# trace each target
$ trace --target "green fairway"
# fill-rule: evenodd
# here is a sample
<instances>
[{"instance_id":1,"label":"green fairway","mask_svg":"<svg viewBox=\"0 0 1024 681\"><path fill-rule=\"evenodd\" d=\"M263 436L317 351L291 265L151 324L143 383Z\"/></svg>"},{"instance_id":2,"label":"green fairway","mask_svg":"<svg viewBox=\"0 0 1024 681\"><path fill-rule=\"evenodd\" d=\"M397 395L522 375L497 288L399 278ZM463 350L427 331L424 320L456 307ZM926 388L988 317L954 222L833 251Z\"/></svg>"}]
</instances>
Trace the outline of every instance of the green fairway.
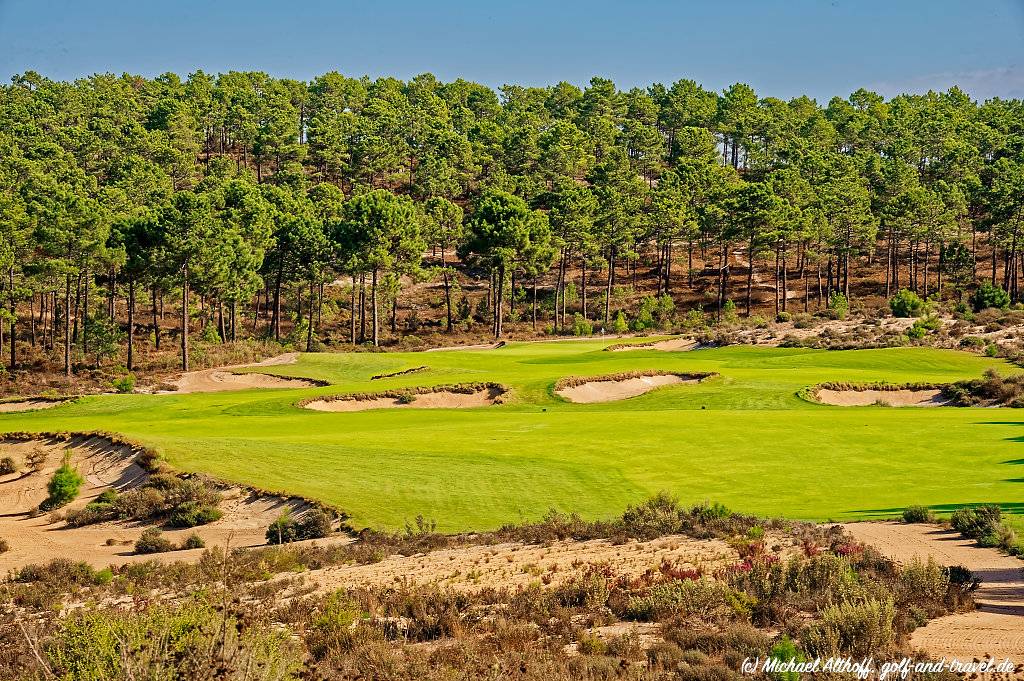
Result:
<instances>
[{"instance_id":1,"label":"green fairway","mask_svg":"<svg viewBox=\"0 0 1024 681\"><path fill-rule=\"evenodd\" d=\"M354 525L396 528L419 513L436 520L441 531L491 528L504 522L537 518L552 507L593 517L609 515L660 490L669 490L685 501L714 500L746 512L799 518L844 520L892 515L908 504L926 504L945 512L957 504L997 502L1016 514L1024 513L1024 412L1008 409L833 407L806 402L795 394L802 388L823 381L944 382L980 376L986 368L1017 371L1004 362L961 352L921 349L839 351L738 347L682 352L604 352L610 340L508 345L498 350L419 353L302 354L297 364L266 368L269 373L325 379L331 386L296 390L259 390L183 395L116 395L89 397L51 410L0 415L0 431L111 431L158 449L173 466L259 487L315 497L351 512ZM323 414L294 406L310 396L489 380L512 388L508 404L467 410L382 410ZM719 373L701 384L669 386L630 400L593 405L569 404L551 392L559 377L599 375L645 369ZM370 382L372 375L426 365L428 371Z\"/></svg>"}]
</instances>

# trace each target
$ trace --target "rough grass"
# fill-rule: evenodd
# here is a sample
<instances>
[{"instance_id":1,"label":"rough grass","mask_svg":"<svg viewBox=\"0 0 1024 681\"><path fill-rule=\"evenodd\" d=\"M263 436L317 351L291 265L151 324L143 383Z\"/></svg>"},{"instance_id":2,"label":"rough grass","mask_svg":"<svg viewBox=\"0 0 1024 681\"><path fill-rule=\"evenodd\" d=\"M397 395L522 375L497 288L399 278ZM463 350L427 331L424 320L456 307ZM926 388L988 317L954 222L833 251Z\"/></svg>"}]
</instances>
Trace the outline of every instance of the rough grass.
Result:
<instances>
[{"instance_id":1,"label":"rough grass","mask_svg":"<svg viewBox=\"0 0 1024 681\"><path fill-rule=\"evenodd\" d=\"M423 355L415 353L302 354L297 364L273 367L274 374L327 380L329 387L270 391L251 390L187 395L116 395L87 397L43 412L0 414L0 431L113 431L158 453L175 467L257 487L317 499L350 512L352 525L395 529L422 512L444 532L491 529L510 519L537 520L552 506L596 519L665 488L689 503L710 498L763 515L842 520L898 516L907 505L921 504L947 515L957 504L1001 503L1011 524L1020 517L1024 416L1015 410L938 408L924 410L850 409L808 403L797 392L823 382L949 383L978 378L991 367L1006 375L1019 371L1006 362L969 353L922 348L834 351L736 346L691 353L604 353L609 340L508 345L496 351L431 353L429 370L388 379L390 390L475 383L498 383L512 389L506 404L477 410L383 410L329 414L296 407L300 401L333 395L374 392L373 376L423 364ZM570 404L551 394L556 381L568 376L595 376L650 371L721 374L698 384L670 386L623 402Z\"/></svg>"}]
</instances>

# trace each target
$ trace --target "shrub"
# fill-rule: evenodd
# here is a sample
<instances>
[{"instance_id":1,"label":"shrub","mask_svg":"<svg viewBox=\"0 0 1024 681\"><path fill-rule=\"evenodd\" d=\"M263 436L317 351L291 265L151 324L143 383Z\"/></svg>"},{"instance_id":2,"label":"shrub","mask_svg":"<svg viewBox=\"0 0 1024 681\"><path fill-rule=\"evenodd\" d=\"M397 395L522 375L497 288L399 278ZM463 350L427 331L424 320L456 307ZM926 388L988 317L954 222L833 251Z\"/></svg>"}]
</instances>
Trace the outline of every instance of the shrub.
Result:
<instances>
[{"instance_id":1,"label":"shrub","mask_svg":"<svg viewBox=\"0 0 1024 681\"><path fill-rule=\"evenodd\" d=\"M954 511L950 519L952 527L966 537L978 540L996 533L1001 522L1001 510L999 506L992 504L980 506L960 508Z\"/></svg>"},{"instance_id":2,"label":"shrub","mask_svg":"<svg viewBox=\"0 0 1024 681\"><path fill-rule=\"evenodd\" d=\"M868 598L860 602L844 602L824 608L818 621L811 624L803 638L804 646L811 658L847 655L859 658L885 654L895 642L895 606L891 599L879 600Z\"/></svg>"},{"instance_id":3,"label":"shrub","mask_svg":"<svg viewBox=\"0 0 1024 681\"><path fill-rule=\"evenodd\" d=\"M6 475L15 473L17 470L16 464L13 458L9 456L4 456L0 461L0 475Z\"/></svg>"},{"instance_id":4,"label":"shrub","mask_svg":"<svg viewBox=\"0 0 1024 681\"><path fill-rule=\"evenodd\" d=\"M207 524L221 518L224 514L218 509L209 505L204 505L194 501L188 501L176 506L167 520L172 527L183 528L189 528Z\"/></svg>"},{"instance_id":5,"label":"shrub","mask_svg":"<svg viewBox=\"0 0 1024 681\"><path fill-rule=\"evenodd\" d=\"M935 518L933 512L925 506L919 505L913 505L906 508L903 512L903 522L908 523L923 523L934 522Z\"/></svg>"},{"instance_id":6,"label":"shrub","mask_svg":"<svg viewBox=\"0 0 1024 681\"><path fill-rule=\"evenodd\" d=\"M804 662L805 658L800 652L789 636L783 635L781 639L772 647L769 653L769 657L784 663L797 662ZM795 671L774 672L771 677L779 681L799 681L800 677L800 673Z\"/></svg>"},{"instance_id":7,"label":"shrub","mask_svg":"<svg viewBox=\"0 0 1024 681\"><path fill-rule=\"evenodd\" d=\"M580 636L577 646L578 652L582 655L603 655L607 653L607 645L605 641L596 635L584 634Z\"/></svg>"},{"instance_id":8,"label":"shrub","mask_svg":"<svg viewBox=\"0 0 1024 681\"><path fill-rule=\"evenodd\" d=\"M322 538L328 536L332 530L331 521L328 515L318 508L309 510L297 519L289 513L284 513L270 525L266 533L266 539L269 544L280 544L303 540Z\"/></svg>"},{"instance_id":9,"label":"shrub","mask_svg":"<svg viewBox=\"0 0 1024 681\"><path fill-rule=\"evenodd\" d=\"M181 547L182 550L197 549L205 548L205 542L198 534L192 533L182 542Z\"/></svg>"},{"instance_id":10,"label":"shrub","mask_svg":"<svg viewBox=\"0 0 1024 681\"><path fill-rule=\"evenodd\" d=\"M898 293L889 300L889 306L894 316L899 318L918 317L924 312L926 306L924 300L919 297L916 293L908 289L901 289Z\"/></svg>"},{"instance_id":11,"label":"shrub","mask_svg":"<svg viewBox=\"0 0 1024 681\"><path fill-rule=\"evenodd\" d=\"M682 319L681 324L686 330L702 330L708 328L708 321L705 314L702 310L694 308L687 312Z\"/></svg>"},{"instance_id":12,"label":"shrub","mask_svg":"<svg viewBox=\"0 0 1024 681\"><path fill-rule=\"evenodd\" d=\"M829 316L835 319L844 320L848 314L849 308L849 302L844 294L836 292L829 297L828 306Z\"/></svg>"},{"instance_id":13,"label":"shrub","mask_svg":"<svg viewBox=\"0 0 1024 681\"><path fill-rule=\"evenodd\" d=\"M722 320L727 323L735 323L738 319L738 314L736 304L730 299L725 301L722 311Z\"/></svg>"},{"instance_id":14,"label":"shrub","mask_svg":"<svg viewBox=\"0 0 1024 681\"><path fill-rule=\"evenodd\" d=\"M152 487L144 487L131 490L119 495L113 505L114 512L117 517L123 519L146 519L163 512L166 506L164 495L159 490Z\"/></svg>"},{"instance_id":15,"label":"shrub","mask_svg":"<svg viewBox=\"0 0 1024 681\"><path fill-rule=\"evenodd\" d=\"M999 348L997 344L991 343L986 346L985 351L985 355L992 358L997 357L999 353Z\"/></svg>"},{"instance_id":16,"label":"shrub","mask_svg":"<svg viewBox=\"0 0 1024 681\"><path fill-rule=\"evenodd\" d=\"M163 533L158 528L149 528L144 531L135 544L135 552L141 554L152 554L173 551L175 547L170 541L163 537Z\"/></svg>"},{"instance_id":17,"label":"shrub","mask_svg":"<svg viewBox=\"0 0 1024 681\"><path fill-rule=\"evenodd\" d=\"M69 503L76 498L84 481L83 477L70 465L70 452L65 452L62 465L53 475L47 486L49 496L39 507L44 510L49 510L61 507Z\"/></svg>"},{"instance_id":18,"label":"shrub","mask_svg":"<svg viewBox=\"0 0 1024 681\"><path fill-rule=\"evenodd\" d=\"M776 317L776 321L780 323L786 323L792 321L793 315L786 311L780 311Z\"/></svg>"},{"instance_id":19,"label":"shrub","mask_svg":"<svg viewBox=\"0 0 1024 681\"><path fill-rule=\"evenodd\" d=\"M622 311L619 311L616 316L612 325L612 331L616 334L624 334L630 329Z\"/></svg>"},{"instance_id":20,"label":"shrub","mask_svg":"<svg viewBox=\"0 0 1024 681\"><path fill-rule=\"evenodd\" d=\"M578 312L574 314L572 330L573 330L573 335L579 337L593 335L593 324Z\"/></svg>"},{"instance_id":21,"label":"shrub","mask_svg":"<svg viewBox=\"0 0 1024 681\"><path fill-rule=\"evenodd\" d=\"M4 539L0 538L0 554L4 553L10 550L10 546L8 542Z\"/></svg>"},{"instance_id":22,"label":"shrub","mask_svg":"<svg viewBox=\"0 0 1024 681\"><path fill-rule=\"evenodd\" d=\"M976 313L988 308L1007 309L1010 303L1010 298L1007 292L1001 288L988 283L982 283L972 296L971 301L972 307Z\"/></svg>"},{"instance_id":23,"label":"shrub","mask_svg":"<svg viewBox=\"0 0 1024 681\"><path fill-rule=\"evenodd\" d=\"M135 376L131 372L121 377L114 380L111 385L118 393L129 394L134 392L135 384Z\"/></svg>"}]
</instances>

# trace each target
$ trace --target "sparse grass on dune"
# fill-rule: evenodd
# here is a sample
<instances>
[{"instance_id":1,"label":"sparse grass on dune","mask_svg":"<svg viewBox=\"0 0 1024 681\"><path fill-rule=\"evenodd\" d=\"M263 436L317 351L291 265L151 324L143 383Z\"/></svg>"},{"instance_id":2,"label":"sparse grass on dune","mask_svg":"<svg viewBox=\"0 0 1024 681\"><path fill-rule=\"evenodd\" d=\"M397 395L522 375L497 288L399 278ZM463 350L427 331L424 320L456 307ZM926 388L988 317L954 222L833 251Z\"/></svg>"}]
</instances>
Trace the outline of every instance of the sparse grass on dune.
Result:
<instances>
[{"instance_id":1,"label":"sparse grass on dune","mask_svg":"<svg viewBox=\"0 0 1024 681\"><path fill-rule=\"evenodd\" d=\"M324 379L333 385L315 388L172 395L118 395L91 397L47 411L0 415L2 431L111 431L157 448L174 467L209 473L225 479L320 499L351 512L353 524L394 529L420 513L435 520L444 532L492 528L511 519L537 519L551 506L599 518L662 489L689 501L711 499L753 513L807 519L856 519L895 515L910 503L934 506L989 502L1004 503L1009 513L1023 513L1024 412L1007 409L832 407L809 403L796 395L802 388L823 382L941 383L980 377L988 367L1007 373L1018 370L1002 361L967 353L929 349L896 349L847 351L738 347L683 352L639 351L616 353L603 351L613 340L509 345L497 350L420 353L303 354L295 365L273 366L273 374ZM512 388L506 405L464 410L379 410L349 413L323 413L297 408L296 403L314 396L491 381ZM596 376L650 370L718 373L702 383L665 387L627 401L573 405L552 394L555 381L566 376ZM425 365L427 370L371 381L372 376Z\"/></svg>"}]
</instances>

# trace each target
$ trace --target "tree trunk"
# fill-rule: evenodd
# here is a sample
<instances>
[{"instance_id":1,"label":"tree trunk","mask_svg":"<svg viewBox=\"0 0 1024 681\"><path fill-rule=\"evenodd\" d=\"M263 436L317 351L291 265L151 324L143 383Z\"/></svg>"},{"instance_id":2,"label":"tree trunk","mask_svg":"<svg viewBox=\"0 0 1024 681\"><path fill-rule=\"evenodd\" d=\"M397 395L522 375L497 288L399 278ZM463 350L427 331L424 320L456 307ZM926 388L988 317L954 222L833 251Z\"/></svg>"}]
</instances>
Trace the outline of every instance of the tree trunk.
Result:
<instances>
[{"instance_id":1,"label":"tree trunk","mask_svg":"<svg viewBox=\"0 0 1024 681\"><path fill-rule=\"evenodd\" d=\"M350 343L355 345L356 341L357 297L357 287L355 274L353 272L352 277L352 285L350 297Z\"/></svg>"},{"instance_id":2,"label":"tree trunk","mask_svg":"<svg viewBox=\"0 0 1024 681\"><path fill-rule=\"evenodd\" d=\"M754 241L752 237L748 243L748 272L746 290L746 303L745 301L746 315L749 317L751 313L751 307L752 287L754 264Z\"/></svg>"},{"instance_id":3,"label":"tree trunk","mask_svg":"<svg viewBox=\"0 0 1024 681\"><path fill-rule=\"evenodd\" d=\"M378 285L378 268L374 267L372 273L371 293L372 321L372 343L375 347L379 347L379 332L378 309L377 291Z\"/></svg>"},{"instance_id":4,"label":"tree trunk","mask_svg":"<svg viewBox=\"0 0 1024 681\"><path fill-rule=\"evenodd\" d=\"M127 358L126 367L129 372L134 370L133 338L134 334L135 318L135 282L133 274L128 274L128 289L127 316L128 320L127 339Z\"/></svg>"},{"instance_id":5,"label":"tree trunk","mask_svg":"<svg viewBox=\"0 0 1024 681\"><path fill-rule=\"evenodd\" d=\"M502 336L503 316L503 299L505 270L504 265L500 265L498 271L498 277L496 295L496 315L495 338L499 340Z\"/></svg>"},{"instance_id":6,"label":"tree trunk","mask_svg":"<svg viewBox=\"0 0 1024 681\"><path fill-rule=\"evenodd\" d=\"M306 352L312 352L312 344L314 320L313 312L314 298L314 283L310 281L309 302L309 310L307 322Z\"/></svg>"},{"instance_id":7,"label":"tree trunk","mask_svg":"<svg viewBox=\"0 0 1024 681\"><path fill-rule=\"evenodd\" d=\"M610 324L610 302L612 291L614 267L615 267L615 250L613 246L609 251L608 258L608 273L606 285L606 295L604 317L604 323L606 327Z\"/></svg>"},{"instance_id":8,"label":"tree trunk","mask_svg":"<svg viewBox=\"0 0 1024 681\"><path fill-rule=\"evenodd\" d=\"M448 269L446 264L445 255L445 249L443 245L440 252L441 258L441 264L443 275L443 282L445 295L446 311L446 331L450 334L453 330L453 314L451 296L451 289Z\"/></svg>"},{"instance_id":9,"label":"tree trunk","mask_svg":"<svg viewBox=\"0 0 1024 681\"><path fill-rule=\"evenodd\" d=\"M533 295L532 314L532 326L535 333L537 329L537 290L538 286L536 277L534 277L533 281L532 290Z\"/></svg>"},{"instance_id":10,"label":"tree trunk","mask_svg":"<svg viewBox=\"0 0 1024 681\"><path fill-rule=\"evenodd\" d=\"M186 264L183 269L182 292L181 329L181 351L182 371L185 372L189 371L189 350L188 346L189 324L189 296L188 265Z\"/></svg>"},{"instance_id":11,"label":"tree trunk","mask_svg":"<svg viewBox=\"0 0 1024 681\"><path fill-rule=\"evenodd\" d=\"M151 288L152 294L152 316L155 348L158 352L160 348L160 329L158 321L157 291L155 285Z\"/></svg>"},{"instance_id":12,"label":"tree trunk","mask_svg":"<svg viewBox=\"0 0 1024 681\"><path fill-rule=\"evenodd\" d=\"M72 373L71 358L71 320L70 316L71 302L71 275L67 273L66 278L64 309L63 313L64 317L64 371L66 377L71 377Z\"/></svg>"},{"instance_id":13,"label":"tree trunk","mask_svg":"<svg viewBox=\"0 0 1024 681\"><path fill-rule=\"evenodd\" d=\"M280 341L281 294L283 274L283 253L276 272L274 298L271 327L274 339L278 342Z\"/></svg>"},{"instance_id":14,"label":"tree trunk","mask_svg":"<svg viewBox=\"0 0 1024 681\"><path fill-rule=\"evenodd\" d=\"M16 306L14 280L14 268L12 264L9 270L9 274L10 322L10 371L13 372L16 368L17 364L16 347Z\"/></svg>"}]
</instances>

